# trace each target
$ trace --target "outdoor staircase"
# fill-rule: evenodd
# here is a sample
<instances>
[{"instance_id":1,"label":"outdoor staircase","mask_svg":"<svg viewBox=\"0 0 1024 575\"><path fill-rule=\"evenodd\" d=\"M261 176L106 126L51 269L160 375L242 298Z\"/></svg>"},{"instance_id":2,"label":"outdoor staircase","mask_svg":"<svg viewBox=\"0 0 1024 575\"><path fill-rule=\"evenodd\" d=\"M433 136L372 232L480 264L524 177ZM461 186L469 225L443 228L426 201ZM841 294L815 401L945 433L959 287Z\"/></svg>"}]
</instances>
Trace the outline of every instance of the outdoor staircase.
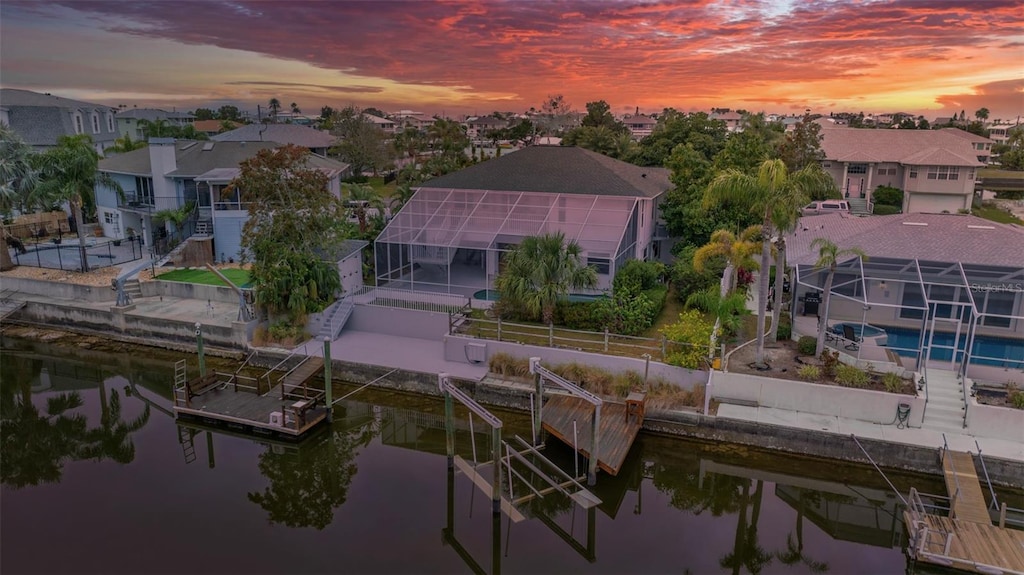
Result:
<instances>
[{"instance_id":1,"label":"outdoor staircase","mask_svg":"<svg viewBox=\"0 0 1024 575\"><path fill-rule=\"evenodd\" d=\"M863 198L847 198L851 214L856 215L870 215L872 212L868 201Z\"/></svg>"},{"instance_id":2,"label":"outdoor staircase","mask_svg":"<svg viewBox=\"0 0 1024 575\"><path fill-rule=\"evenodd\" d=\"M26 305L25 301L13 299L13 295L17 293L12 290L6 290L0 294L0 320L6 319L10 315L14 313Z\"/></svg>"},{"instance_id":3,"label":"outdoor staircase","mask_svg":"<svg viewBox=\"0 0 1024 575\"><path fill-rule=\"evenodd\" d=\"M124 285L125 293L129 296L132 301L134 301L143 296L139 280L136 278L126 280Z\"/></svg>"},{"instance_id":4,"label":"outdoor staircase","mask_svg":"<svg viewBox=\"0 0 1024 575\"><path fill-rule=\"evenodd\" d=\"M355 305L350 297L344 297L333 305L329 312L325 315L325 319L318 336L322 338L326 337L333 341L337 338L347 322L353 311Z\"/></svg>"},{"instance_id":5,"label":"outdoor staircase","mask_svg":"<svg viewBox=\"0 0 1024 575\"><path fill-rule=\"evenodd\" d=\"M962 382L953 371L934 369L928 369L926 382L928 402L922 427L929 430L960 434L964 433L963 422L966 407L964 402Z\"/></svg>"},{"instance_id":6,"label":"outdoor staircase","mask_svg":"<svg viewBox=\"0 0 1024 575\"><path fill-rule=\"evenodd\" d=\"M194 235L201 236L206 236L211 235L213 231L212 224L212 220L204 219L200 220L196 223Z\"/></svg>"}]
</instances>

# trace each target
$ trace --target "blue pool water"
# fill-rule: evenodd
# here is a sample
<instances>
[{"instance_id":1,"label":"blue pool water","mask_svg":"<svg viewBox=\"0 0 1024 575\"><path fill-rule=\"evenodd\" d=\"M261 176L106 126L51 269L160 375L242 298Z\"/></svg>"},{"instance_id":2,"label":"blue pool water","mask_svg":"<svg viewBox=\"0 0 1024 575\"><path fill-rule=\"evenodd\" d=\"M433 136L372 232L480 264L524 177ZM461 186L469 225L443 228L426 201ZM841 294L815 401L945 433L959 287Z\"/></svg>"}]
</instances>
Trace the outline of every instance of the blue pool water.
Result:
<instances>
[{"instance_id":1,"label":"blue pool water","mask_svg":"<svg viewBox=\"0 0 1024 575\"><path fill-rule=\"evenodd\" d=\"M569 294L568 299L571 302L590 302L608 297L602 294ZM496 290L479 290L472 295L474 299L489 301L497 301L499 298L499 292Z\"/></svg>"},{"instance_id":2,"label":"blue pool water","mask_svg":"<svg viewBox=\"0 0 1024 575\"><path fill-rule=\"evenodd\" d=\"M833 327L834 332L841 335L843 332L843 326L848 325L852 328L854 333L859 337L863 337L872 338L889 333L888 330L869 325L863 325L863 335L861 332L862 326L859 324L836 323Z\"/></svg>"},{"instance_id":3,"label":"blue pool water","mask_svg":"<svg viewBox=\"0 0 1024 575\"><path fill-rule=\"evenodd\" d=\"M1024 367L1024 340L1005 339L979 335L975 337L972 352L971 364L977 364L1016 368ZM911 357L915 356L919 346L920 330L892 327L886 327L885 331L888 335L887 346L893 348L899 355ZM941 361L948 361L952 358L954 334L938 332L934 335L930 359ZM959 344L960 349L966 347L966 334L961 334ZM959 351L957 360L962 360L963 352Z\"/></svg>"}]
</instances>

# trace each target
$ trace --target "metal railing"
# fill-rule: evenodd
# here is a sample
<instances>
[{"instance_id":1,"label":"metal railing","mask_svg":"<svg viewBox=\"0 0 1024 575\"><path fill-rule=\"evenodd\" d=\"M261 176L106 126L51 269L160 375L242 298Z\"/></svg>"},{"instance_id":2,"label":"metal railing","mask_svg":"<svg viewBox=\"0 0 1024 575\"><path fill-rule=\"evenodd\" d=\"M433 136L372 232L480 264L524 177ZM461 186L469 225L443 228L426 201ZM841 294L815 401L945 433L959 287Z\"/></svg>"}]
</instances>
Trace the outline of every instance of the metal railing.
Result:
<instances>
[{"instance_id":1,"label":"metal railing","mask_svg":"<svg viewBox=\"0 0 1024 575\"><path fill-rule=\"evenodd\" d=\"M470 299L464 295L413 291L386 287L364 286L349 296L354 303L384 307L398 308L441 313L466 313L470 308Z\"/></svg>"},{"instance_id":2,"label":"metal railing","mask_svg":"<svg viewBox=\"0 0 1024 575\"><path fill-rule=\"evenodd\" d=\"M449 333L484 339L589 352L640 358L647 354L653 359L664 362L672 353L697 348L704 350L707 346L671 341L664 336L656 338L615 334L606 329L601 332L560 328L550 325L529 324L479 318L459 317L452 315L449 324ZM709 355L713 356L715 347L709 347Z\"/></svg>"},{"instance_id":3,"label":"metal railing","mask_svg":"<svg viewBox=\"0 0 1024 575\"><path fill-rule=\"evenodd\" d=\"M61 237L57 236L49 243L24 244L20 249L13 250L12 259L16 265L72 271L82 270L83 250L76 236ZM94 238L88 238L84 251L84 256L90 270L114 266L141 259L146 253L139 237L125 240L107 239L98 243Z\"/></svg>"}]
</instances>

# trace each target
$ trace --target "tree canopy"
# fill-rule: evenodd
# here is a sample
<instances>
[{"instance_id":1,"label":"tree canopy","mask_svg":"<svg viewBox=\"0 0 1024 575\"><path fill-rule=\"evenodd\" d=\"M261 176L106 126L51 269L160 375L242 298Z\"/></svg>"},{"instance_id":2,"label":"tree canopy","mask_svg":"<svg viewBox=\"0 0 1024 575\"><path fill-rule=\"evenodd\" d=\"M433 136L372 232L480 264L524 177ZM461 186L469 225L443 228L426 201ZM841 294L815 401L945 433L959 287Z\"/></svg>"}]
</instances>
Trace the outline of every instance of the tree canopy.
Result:
<instances>
[{"instance_id":1,"label":"tree canopy","mask_svg":"<svg viewBox=\"0 0 1024 575\"><path fill-rule=\"evenodd\" d=\"M386 136L383 130L364 117L359 109L350 106L333 112L330 118L331 134L339 138L338 144L331 148L331 153L351 165L353 174L360 174L364 171L369 170L375 173L393 164L394 156L391 149L386 142Z\"/></svg>"}]
</instances>

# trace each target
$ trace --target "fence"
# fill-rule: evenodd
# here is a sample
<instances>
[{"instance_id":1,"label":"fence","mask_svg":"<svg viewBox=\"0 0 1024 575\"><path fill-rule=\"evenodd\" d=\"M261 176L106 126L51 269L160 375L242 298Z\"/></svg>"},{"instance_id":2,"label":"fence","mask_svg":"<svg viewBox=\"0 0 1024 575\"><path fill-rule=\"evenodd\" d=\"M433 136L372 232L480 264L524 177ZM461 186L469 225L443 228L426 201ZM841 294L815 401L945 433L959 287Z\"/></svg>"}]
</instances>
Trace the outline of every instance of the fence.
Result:
<instances>
[{"instance_id":1,"label":"fence","mask_svg":"<svg viewBox=\"0 0 1024 575\"><path fill-rule=\"evenodd\" d=\"M13 250L12 258L16 265L72 271L82 271L82 251L77 237L55 238L49 243L23 244ZM103 268L138 260L143 257L145 248L141 244L141 237L131 239L98 241L91 238L86 239L85 254L89 269Z\"/></svg>"},{"instance_id":2,"label":"fence","mask_svg":"<svg viewBox=\"0 0 1024 575\"><path fill-rule=\"evenodd\" d=\"M461 295L415 291L384 287L364 286L350 296L354 303L386 307L399 308L442 313L466 313L470 308L470 298Z\"/></svg>"},{"instance_id":3,"label":"fence","mask_svg":"<svg viewBox=\"0 0 1024 575\"><path fill-rule=\"evenodd\" d=\"M484 339L575 350L579 351L638 358L649 356L652 360L664 362L671 354L694 350L695 346L711 354L714 350L707 347L668 340L664 335L659 338L653 338L615 334L608 331L598 332L578 330L533 324L514 323L497 319L459 318L451 316L449 334L459 334Z\"/></svg>"}]
</instances>

